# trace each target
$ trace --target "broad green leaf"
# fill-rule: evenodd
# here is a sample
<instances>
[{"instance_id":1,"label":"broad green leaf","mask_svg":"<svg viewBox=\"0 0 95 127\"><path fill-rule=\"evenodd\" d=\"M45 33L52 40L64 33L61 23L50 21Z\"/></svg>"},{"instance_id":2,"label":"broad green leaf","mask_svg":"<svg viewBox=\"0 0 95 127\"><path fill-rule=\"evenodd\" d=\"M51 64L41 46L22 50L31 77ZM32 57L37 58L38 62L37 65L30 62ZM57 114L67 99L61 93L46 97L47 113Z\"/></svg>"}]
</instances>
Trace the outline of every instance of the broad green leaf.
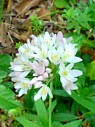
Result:
<instances>
[{"instance_id":1,"label":"broad green leaf","mask_svg":"<svg viewBox=\"0 0 95 127\"><path fill-rule=\"evenodd\" d=\"M64 90L53 90L53 94L60 96L67 97L69 97L69 94Z\"/></svg>"},{"instance_id":2,"label":"broad green leaf","mask_svg":"<svg viewBox=\"0 0 95 127\"><path fill-rule=\"evenodd\" d=\"M5 71L0 70L0 79L5 78L7 74Z\"/></svg>"},{"instance_id":3,"label":"broad green leaf","mask_svg":"<svg viewBox=\"0 0 95 127\"><path fill-rule=\"evenodd\" d=\"M21 103L19 101L15 100L14 95L14 93L9 89L4 89L6 88L2 89L2 87L0 87L0 108L7 110L13 109L18 107L22 107Z\"/></svg>"},{"instance_id":4,"label":"broad green leaf","mask_svg":"<svg viewBox=\"0 0 95 127\"><path fill-rule=\"evenodd\" d=\"M34 104L34 92L33 88L29 90L25 96L24 102L24 106L29 109L33 108Z\"/></svg>"},{"instance_id":5,"label":"broad green leaf","mask_svg":"<svg viewBox=\"0 0 95 127\"><path fill-rule=\"evenodd\" d=\"M11 62L12 61L12 57L6 54L1 54L0 57L0 70L2 70L8 72L9 72L10 61Z\"/></svg>"},{"instance_id":6,"label":"broad green leaf","mask_svg":"<svg viewBox=\"0 0 95 127\"><path fill-rule=\"evenodd\" d=\"M36 101L35 100L35 104L38 116L43 126L44 127L48 127L48 116L46 108L43 101L40 99Z\"/></svg>"},{"instance_id":7,"label":"broad green leaf","mask_svg":"<svg viewBox=\"0 0 95 127\"><path fill-rule=\"evenodd\" d=\"M84 107L95 113L95 103L93 103L85 98L79 95L77 95L73 90L71 96L77 103L78 103Z\"/></svg>"},{"instance_id":8,"label":"broad green leaf","mask_svg":"<svg viewBox=\"0 0 95 127\"><path fill-rule=\"evenodd\" d=\"M6 81L8 82L4 82L1 84L7 88L12 89L14 88L14 83L12 82Z\"/></svg>"},{"instance_id":9,"label":"broad green leaf","mask_svg":"<svg viewBox=\"0 0 95 127\"><path fill-rule=\"evenodd\" d=\"M0 54L0 67L1 65L4 66L9 66L11 61L12 61L11 55L10 57L8 54Z\"/></svg>"},{"instance_id":10,"label":"broad green leaf","mask_svg":"<svg viewBox=\"0 0 95 127\"><path fill-rule=\"evenodd\" d=\"M55 127L62 127L62 124L58 122L53 122L54 126Z\"/></svg>"},{"instance_id":11,"label":"broad green leaf","mask_svg":"<svg viewBox=\"0 0 95 127\"><path fill-rule=\"evenodd\" d=\"M82 120L76 120L74 121L73 121L64 125L60 126L61 127L80 127L81 123L82 125Z\"/></svg>"},{"instance_id":12,"label":"broad green leaf","mask_svg":"<svg viewBox=\"0 0 95 127\"><path fill-rule=\"evenodd\" d=\"M73 90L71 95L71 97L79 104L88 109L91 111L93 111L95 114L95 104L93 103L89 100L79 95L77 95ZM57 94L55 95L62 96L64 97L64 90L56 90ZM68 95L69 96L70 98L70 95ZM60 93L60 91L61 91L61 92ZM63 91L63 92L62 93L62 91Z\"/></svg>"},{"instance_id":13,"label":"broad green leaf","mask_svg":"<svg viewBox=\"0 0 95 127\"><path fill-rule=\"evenodd\" d=\"M94 61L89 64L88 63L87 70L87 75L91 80L95 80L95 59Z\"/></svg>"},{"instance_id":14,"label":"broad green leaf","mask_svg":"<svg viewBox=\"0 0 95 127\"><path fill-rule=\"evenodd\" d=\"M58 8L62 8L66 7L67 4L65 0L60 0L60 1L58 0L54 0L54 5Z\"/></svg>"},{"instance_id":15,"label":"broad green leaf","mask_svg":"<svg viewBox=\"0 0 95 127\"><path fill-rule=\"evenodd\" d=\"M77 82L83 85L85 84L86 76L86 68L84 64L82 63L84 62L78 62L80 63L76 63L74 67L74 69L78 69L78 70L82 71L83 74L82 75L78 77L78 81Z\"/></svg>"},{"instance_id":16,"label":"broad green leaf","mask_svg":"<svg viewBox=\"0 0 95 127\"><path fill-rule=\"evenodd\" d=\"M21 116L14 118L21 124L25 127L40 127L37 123L30 121L24 116Z\"/></svg>"},{"instance_id":17,"label":"broad green leaf","mask_svg":"<svg viewBox=\"0 0 95 127\"><path fill-rule=\"evenodd\" d=\"M76 119L77 117L75 115L66 113L57 113L53 115L53 121L64 122Z\"/></svg>"},{"instance_id":18,"label":"broad green leaf","mask_svg":"<svg viewBox=\"0 0 95 127\"><path fill-rule=\"evenodd\" d=\"M0 83L4 82L3 81L2 77L1 79L0 77Z\"/></svg>"},{"instance_id":19,"label":"broad green leaf","mask_svg":"<svg viewBox=\"0 0 95 127\"><path fill-rule=\"evenodd\" d=\"M33 115L30 111L30 113L25 113L22 115L28 119L28 120L32 121L37 122L38 116L34 114Z\"/></svg>"},{"instance_id":20,"label":"broad green leaf","mask_svg":"<svg viewBox=\"0 0 95 127\"><path fill-rule=\"evenodd\" d=\"M95 122L94 121L92 122L91 120L91 123L92 127L95 127Z\"/></svg>"}]
</instances>

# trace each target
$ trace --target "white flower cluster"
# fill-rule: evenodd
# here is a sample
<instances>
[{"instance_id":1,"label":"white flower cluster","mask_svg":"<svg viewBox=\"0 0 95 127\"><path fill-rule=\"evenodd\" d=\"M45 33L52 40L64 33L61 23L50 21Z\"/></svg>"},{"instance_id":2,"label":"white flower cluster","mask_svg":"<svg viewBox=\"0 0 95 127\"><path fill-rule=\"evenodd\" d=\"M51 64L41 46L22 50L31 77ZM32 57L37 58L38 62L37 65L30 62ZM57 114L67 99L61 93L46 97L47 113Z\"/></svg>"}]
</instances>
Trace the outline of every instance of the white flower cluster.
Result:
<instances>
[{"instance_id":1,"label":"white flower cluster","mask_svg":"<svg viewBox=\"0 0 95 127\"><path fill-rule=\"evenodd\" d=\"M70 38L64 38L62 33L60 32L57 34L45 32L46 33L37 37L33 35L31 35L32 39L31 42L28 38L27 43L26 43L18 49L18 53L15 55L17 56L11 64L11 67L10 67L12 71L10 74L11 78L12 76L12 81L14 81L15 82L14 87L18 93L18 96L22 96L23 94L27 94L27 91L33 87L34 85L34 89L39 89L39 91L35 94L34 99L35 101L39 99L40 98L42 98L43 102L46 98L48 93L51 98L53 98L52 93L48 85L49 84L48 82L52 77L53 81L55 77L53 76L55 75L53 70L57 65L58 71L57 70L59 77L60 75L60 80L63 88L70 94L71 94L71 90L73 90L78 89L78 88L75 83L77 81L77 77L83 74L82 73L80 70L73 69L75 63L82 61L82 59L76 56L75 56L77 52L76 44L72 44L71 42L72 40L71 36Z\"/></svg>"}]
</instances>

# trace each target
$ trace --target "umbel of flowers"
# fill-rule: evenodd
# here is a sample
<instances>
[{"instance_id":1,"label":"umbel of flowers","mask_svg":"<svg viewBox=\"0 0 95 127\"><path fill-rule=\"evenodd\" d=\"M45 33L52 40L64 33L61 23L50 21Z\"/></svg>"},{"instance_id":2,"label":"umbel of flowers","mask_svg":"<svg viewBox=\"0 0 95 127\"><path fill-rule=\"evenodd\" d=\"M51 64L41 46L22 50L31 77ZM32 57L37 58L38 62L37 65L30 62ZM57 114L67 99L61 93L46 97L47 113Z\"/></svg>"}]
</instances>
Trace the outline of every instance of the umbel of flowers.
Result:
<instances>
[{"instance_id":1,"label":"umbel of flowers","mask_svg":"<svg viewBox=\"0 0 95 127\"><path fill-rule=\"evenodd\" d=\"M32 40L27 39L27 43L26 43L18 49L18 53L15 55L17 56L11 64L11 67L10 67L12 71L10 74L11 78L12 76L12 81L15 82L14 87L18 93L18 95L19 97L23 95L23 94L27 94L27 91L33 87L35 89L37 89L35 93L34 98L35 101L39 99L40 97L44 101L48 94L51 98L53 97L51 89L49 87L50 81L54 80L56 78L54 69L56 66L58 70L56 71L60 78L60 85L70 94L71 94L71 90L75 90L78 89L77 85L74 83L77 81L77 77L83 74L82 73L80 70L73 69L75 63L82 61L82 59L76 56L77 51L76 44L72 44L72 37L66 38L64 38L62 32L58 32L57 34L45 32L45 34L43 34L37 37L33 35L31 35Z\"/></svg>"}]
</instances>

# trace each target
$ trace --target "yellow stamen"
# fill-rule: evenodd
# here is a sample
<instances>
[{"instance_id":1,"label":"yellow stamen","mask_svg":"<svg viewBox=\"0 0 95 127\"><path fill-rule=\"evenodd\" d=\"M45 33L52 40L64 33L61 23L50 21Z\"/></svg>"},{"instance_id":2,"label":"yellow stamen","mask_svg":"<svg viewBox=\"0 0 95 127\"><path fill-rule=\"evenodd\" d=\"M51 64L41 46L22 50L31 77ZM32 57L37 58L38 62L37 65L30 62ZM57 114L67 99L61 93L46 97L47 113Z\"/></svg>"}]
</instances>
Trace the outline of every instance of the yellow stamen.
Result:
<instances>
[{"instance_id":1,"label":"yellow stamen","mask_svg":"<svg viewBox=\"0 0 95 127\"><path fill-rule=\"evenodd\" d=\"M41 90L41 94L44 95L48 92L46 90L44 86Z\"/></svg>"},{"instance_id":2,"label":"yellow stamen","mask_svg":"<svg viewBox=\"0 0 95 127\"><path fill-rule=\"evenodd\" d=\"M58 55L56 54L52 56L52 58L54 61L58 61Z\"/></svg>"},{"instance_id":3,"label":"yellow stamen","mask_svg":"<svg viewBox=\"0 0 95 127\"><path fill-rule=\"evenodd\" d=\"M22 87L25 88L27 87L27 84L23 83L22 82Z\"/></svg>"},{"instance_id":4,"label":"yellow stamen","mask_svg":"<svg viewBox=\"0 0 95 127\"><path fill-rule=\"evenodd\" d=\"M26 53L30 51L27 49L24 50L25 54Z\"/></svg>"},{"instance_id":5,"label":"yellow stamen","mask_svg":"<svg viewBox=\"0 0 95 127\"><path fill-rule=\"evenodd\" d=\"M67 76L68 72L67 74L67 71L63 71L62 74L63 76Z\"/></svg>"}]
</instances>

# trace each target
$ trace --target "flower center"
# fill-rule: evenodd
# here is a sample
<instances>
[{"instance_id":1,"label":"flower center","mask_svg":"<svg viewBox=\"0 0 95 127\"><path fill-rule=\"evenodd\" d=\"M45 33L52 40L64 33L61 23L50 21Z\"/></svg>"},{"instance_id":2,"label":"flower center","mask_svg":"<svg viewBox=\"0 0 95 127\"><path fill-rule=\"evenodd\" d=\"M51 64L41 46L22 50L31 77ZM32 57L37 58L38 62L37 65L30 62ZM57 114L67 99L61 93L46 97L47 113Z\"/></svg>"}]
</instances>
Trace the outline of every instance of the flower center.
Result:
<instances>
[{"instance_id":1,"label":"flower center","mask_svg":"<svg viewBox=\"0 0 95 127\"><path fill-rule=\"evenodd\" d=\"M62 74L63 76L67 76L68 72L67 71L63 71Z\"/></svg>"},{"instance_id":2,"label":"flower center","mask_svg":"<svg viewBox=\"0 0 95 127\"><path fill-rule=\"evenodd\" d=\"M50 40L46 40L45 38L45 42L49 44L50 44Z\"/></svg>"},{"instance_id":3,"label":"flower center","mask_svg":"<svg viewBox=\"0 0 95 127\"><path fill-rule=\"evenodd\" d=\"M27 84L23 83L20 85L24 88L28 87L27 86Z\"/></svg>"},{"instance_id":4,"label":"flower center","mask_svg":"<svg viewBox=\"0 0 95 127\"><path fill-rule=\"evenodd\" d=\"M58 61L58 54L54 54L52 57L52 58L54 61Z\"/></svg>"},{"instance_id":5,"label":"flower center","mask_svg":"<svg viewBox=\"0 0 95 127\"><path fill-rule=\"evenodd\" d=\"M27 53L30 51L27 49L25 49L24 52Z\"/></svg>"},{"instance_id":6,"label":"flower center","mask_svg":"<svg viewBox=\"0 0 95 127\"><path fill-rule=\"evenodd\" d=\"M41 94L44 95L48 92L46 90L44 86L41 91Z\"/></svg>"},{"instance_id":7,"label":"flower center","mask_svg":"<svg viewBox=\"0 0 95 127\"><path fill-rule=\"evenodd\" d=\"M40 55L42 58L46 58L46 53L43 49L43 51L41 51Z\"/></svg>"}]
</instances>

